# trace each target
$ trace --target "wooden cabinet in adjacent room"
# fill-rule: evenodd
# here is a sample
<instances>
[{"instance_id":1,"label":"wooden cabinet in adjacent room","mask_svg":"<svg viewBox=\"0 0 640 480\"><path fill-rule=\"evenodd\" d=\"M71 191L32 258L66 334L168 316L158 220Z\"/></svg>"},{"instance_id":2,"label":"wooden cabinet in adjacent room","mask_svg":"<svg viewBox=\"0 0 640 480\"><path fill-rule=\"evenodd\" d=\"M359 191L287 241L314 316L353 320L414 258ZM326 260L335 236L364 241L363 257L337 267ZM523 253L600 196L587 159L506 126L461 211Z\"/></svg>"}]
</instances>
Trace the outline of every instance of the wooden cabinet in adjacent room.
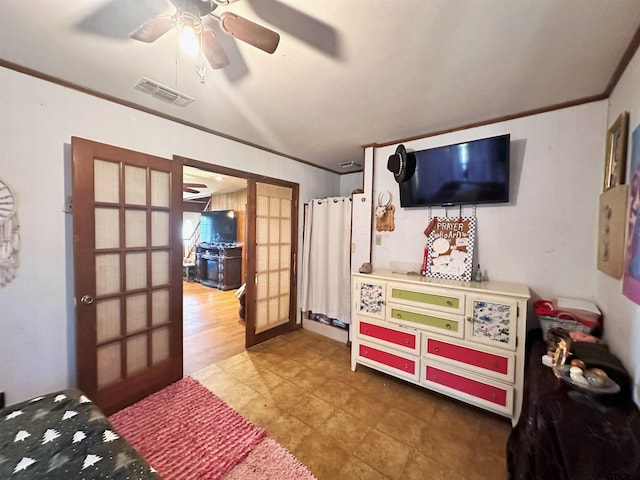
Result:
<instances>
[{"instance_id":1,"label":"wooden cabinet in adjacent room","mask_svg":"<svg viewBox=\"0 0 640 480\"><path fill-rule=\"evenodd\" d=\"M240 287L243 283L242 270L242 246L235 244L214 244L202 243L196 246L196 280L205 286L214 287L223 290L235 289Z\"/></svg>"}]
</instances>

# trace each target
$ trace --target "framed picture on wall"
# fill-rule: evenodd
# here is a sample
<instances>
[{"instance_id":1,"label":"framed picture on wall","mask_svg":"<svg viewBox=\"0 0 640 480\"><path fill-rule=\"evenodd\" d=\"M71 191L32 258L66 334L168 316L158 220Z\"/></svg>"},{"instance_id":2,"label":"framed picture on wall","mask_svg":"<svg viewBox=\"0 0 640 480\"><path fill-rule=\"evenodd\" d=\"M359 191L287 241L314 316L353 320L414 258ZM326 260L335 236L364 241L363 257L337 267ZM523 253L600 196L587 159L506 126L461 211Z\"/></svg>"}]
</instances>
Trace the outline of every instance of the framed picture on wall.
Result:
<instances>
[{"instance_id":1,"label":"framed picture on wall","mask_svg":"<svg viewBox=\"0 0 640 480\"><path fill-rule=\"evenodd\" d=\"M598 246L598 258L597 265L598 269L606 274L618 279L622 278L625 243L625 236L627 224L627 217L628 185L616 185L600 195Z\"/></svg>"},{"instance_id":2,"label":"framed picture on wall","mask_svg":"<svg viewBox=\"0 0 640 480\"><path fill-rule=\"evenodd\" d=\"M640 221L638 221L640 210L640 124L634 130L631 136L630 181L627 208L627 228L623 269L623 294L635 303L640 305Z\"/></svg>"},{"instance_id":3,"label":"framed picture on wall","mask_svg":"<svg viewBox=\"0 0 640 480\"><path fill-rule=\"evenodd\" d=\"M625 183L627 144L628 128L629 116L628 112L622 112L608 131L605 164L604 181L603 192L611 188Z\"/></svg>"}]
</instances>

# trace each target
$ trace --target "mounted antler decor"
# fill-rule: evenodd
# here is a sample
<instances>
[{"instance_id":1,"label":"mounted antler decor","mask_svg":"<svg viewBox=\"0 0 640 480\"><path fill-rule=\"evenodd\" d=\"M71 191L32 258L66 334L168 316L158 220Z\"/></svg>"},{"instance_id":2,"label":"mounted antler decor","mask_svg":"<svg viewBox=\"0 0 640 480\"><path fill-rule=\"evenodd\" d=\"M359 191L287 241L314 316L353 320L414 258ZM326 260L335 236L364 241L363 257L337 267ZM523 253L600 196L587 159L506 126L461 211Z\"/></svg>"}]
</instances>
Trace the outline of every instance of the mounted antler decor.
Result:
<instances>
[{"instance_id":1,"label":"mounted antler decor","mask_svg":"<svg viewBox=\"0 0 640 480\"><path fill-rule=\"evenodd\" d=\"M395 207L391 203L391 193L387 191L388 198L388 202L384 203L383 200L383 192L380 192L378 199L378 205L375 209L376 225L376 231L392 231L395 229L394 216Z\"/></svg>"}]
</instances>

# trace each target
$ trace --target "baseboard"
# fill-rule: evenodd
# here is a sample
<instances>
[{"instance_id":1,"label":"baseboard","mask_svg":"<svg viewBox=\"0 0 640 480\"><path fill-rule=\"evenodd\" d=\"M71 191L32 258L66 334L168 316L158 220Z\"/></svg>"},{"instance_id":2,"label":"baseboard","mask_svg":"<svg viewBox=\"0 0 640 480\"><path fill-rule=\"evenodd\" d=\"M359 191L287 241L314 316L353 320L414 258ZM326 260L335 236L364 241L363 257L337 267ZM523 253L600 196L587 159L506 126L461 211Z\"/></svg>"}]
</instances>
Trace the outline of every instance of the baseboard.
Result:
<instances>
[{"instance_id":1,"label":"baseboard","mask_svg":"<svg viewBox=\"0 0 640 480\"><path fill-rule=\"evenodd\" d=\"M316 321L303 318L302 323L302 328L322 335L330 338L342 343L346 344L348 340L348 330L324 324Z\"/></svg>"}]
</instances>

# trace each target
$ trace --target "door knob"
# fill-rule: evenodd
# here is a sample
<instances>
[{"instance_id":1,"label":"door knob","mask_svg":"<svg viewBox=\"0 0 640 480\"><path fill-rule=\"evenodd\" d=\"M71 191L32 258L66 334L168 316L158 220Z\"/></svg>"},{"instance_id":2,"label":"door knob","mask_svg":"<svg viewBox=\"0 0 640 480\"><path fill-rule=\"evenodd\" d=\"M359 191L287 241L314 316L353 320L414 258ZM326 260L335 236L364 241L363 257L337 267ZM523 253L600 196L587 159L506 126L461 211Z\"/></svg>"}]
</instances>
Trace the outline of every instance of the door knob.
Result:
<instances>
[{"instance_id":1,"label":"door knob","mask_svg":"<svg viewBox=\"0 0 640 480\"><path fill-rule=\"evenodd\" d=\"M93 303L94 302L94 298L92 296L88 295L85 295L80 298L81 302L87 305L89 305Z\"/></svg>"}]
</instances>

